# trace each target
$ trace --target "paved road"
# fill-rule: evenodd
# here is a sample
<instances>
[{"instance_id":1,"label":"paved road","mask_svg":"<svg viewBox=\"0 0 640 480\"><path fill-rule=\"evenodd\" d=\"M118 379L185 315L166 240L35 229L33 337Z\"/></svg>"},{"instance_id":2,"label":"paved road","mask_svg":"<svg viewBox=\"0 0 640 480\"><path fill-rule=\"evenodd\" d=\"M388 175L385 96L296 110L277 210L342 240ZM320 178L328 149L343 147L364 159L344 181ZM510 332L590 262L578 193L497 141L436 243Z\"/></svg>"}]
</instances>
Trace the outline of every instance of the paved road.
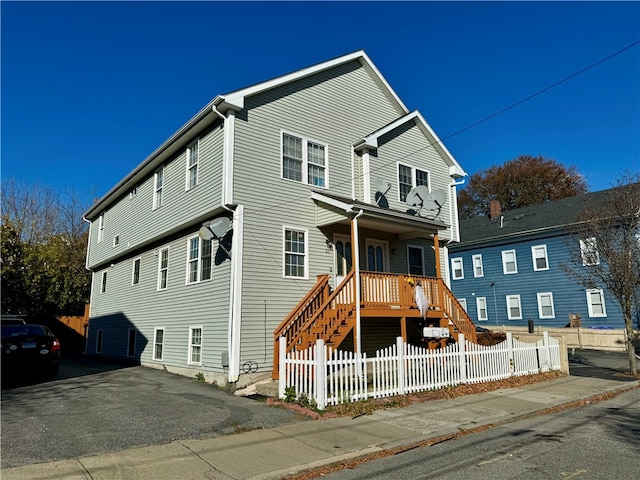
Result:
<instances>
[{"instance_id":1,"label":"paved road","mask_svg":"<svg viewBox=\"0 0 640 480\"><path fill-rule=\"evenodd\" d=\"M58 377L52 380L3 385L2 398L1 436L2 468L70 458L126 449L131 447L166 443L172 440L211 437L249 429L267 428L291 422L301 422L309 419L287 410L270 407L258 401L229 394L209 384L195 382L189 378L138 366L129 366L81 357L63 359Z\"/></svg>"},{"instance_id":2,"label":"paved road","mask_svg":"<svg viewBox=\"0 0 640 480\"><path fill-rule=\"evenodd\" d=\"M536 416L474 434L464 436L429 447L419 448L323 476L326 480L376 480L399 479L477 480L496 479L538 480L561 479L585 480L636 479L640 468L640 389L633 389L609 400L542 416Z\"/></svg>"}]
</instances>

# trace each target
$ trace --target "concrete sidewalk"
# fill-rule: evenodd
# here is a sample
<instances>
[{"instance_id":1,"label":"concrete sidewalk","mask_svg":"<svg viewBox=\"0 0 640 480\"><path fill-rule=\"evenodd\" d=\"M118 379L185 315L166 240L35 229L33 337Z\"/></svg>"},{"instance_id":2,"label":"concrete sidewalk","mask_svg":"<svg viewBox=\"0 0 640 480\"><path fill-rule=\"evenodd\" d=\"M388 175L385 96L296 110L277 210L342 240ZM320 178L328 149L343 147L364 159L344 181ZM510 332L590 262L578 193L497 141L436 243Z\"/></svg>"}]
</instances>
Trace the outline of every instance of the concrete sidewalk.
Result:
<instances>
[{"instance_id":1,"label":"concrete sidewalk","mask_svg":"<svg viewBox=\"0 0 640 480\"><path fill-rule=\"evenodd\" d=\"M550 408L599 395L640 386L640 380L617 380L572 376L566 376L551 381L537 383L518 388L498 390L481 394L464 396L453 399L416 403L408 407L377 411L370 415L353 418L337 418L292 424L276 428L250 431L207 439L175 441L164 445L156 445L111 453L13 468L3 469L1 473L2 480L38 480L51 479L80 480L107 480L243 479L261 480L276 479L307 470L402 446L408 446L434 438L484 426L503 423Z\"/></svg>"}]
</instances>

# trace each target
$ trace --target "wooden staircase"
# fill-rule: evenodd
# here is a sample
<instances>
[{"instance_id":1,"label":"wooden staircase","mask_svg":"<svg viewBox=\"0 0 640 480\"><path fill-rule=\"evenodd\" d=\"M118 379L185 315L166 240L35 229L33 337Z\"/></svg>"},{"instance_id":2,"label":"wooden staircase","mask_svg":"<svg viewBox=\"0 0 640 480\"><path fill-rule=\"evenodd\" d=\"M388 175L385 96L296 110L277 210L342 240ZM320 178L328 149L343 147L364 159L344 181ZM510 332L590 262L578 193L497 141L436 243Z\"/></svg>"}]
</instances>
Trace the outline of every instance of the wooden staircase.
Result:
<instances>
[{"instance_id":1,"label":"wooden staircase","mask_svg":"<svg viewBox=\"0 0 640 480\"><path fill-rule=\"evenodd\" d=\"M305 350L316 343L317 339L323 339L326 345L336 348L356 326L356 276L352 270L335 291L331 291L329 283L330 275L318 275L316 284L283 321L274 332L274 366L272 374L273 379L278 378L279 353L279 337L286 337L286 353L295 350ZM374 272L360 272L360 314L361 320L374 317L421 318L415 305L413 288L407 281L409 275ZM476 328L466 312L442 279L430 277L413 277L416 283L420 282L430 303L430 309L427 315L429 322L449 329L452 337L457 341L459 333L463 333L466 339L476 342Z\"/></svg>"}]
</instances>

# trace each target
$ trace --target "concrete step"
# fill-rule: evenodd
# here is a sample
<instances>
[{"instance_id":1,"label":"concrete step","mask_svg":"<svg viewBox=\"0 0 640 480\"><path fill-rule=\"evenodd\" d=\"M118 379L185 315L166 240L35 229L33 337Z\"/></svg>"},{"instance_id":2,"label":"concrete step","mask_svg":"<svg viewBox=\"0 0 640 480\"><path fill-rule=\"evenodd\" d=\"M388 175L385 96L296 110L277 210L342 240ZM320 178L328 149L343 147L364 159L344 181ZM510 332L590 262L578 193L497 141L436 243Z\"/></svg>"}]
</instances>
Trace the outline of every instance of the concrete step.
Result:
<instances>
[{"instance_id":1,"label":"concrete step","mask_svg":"<svg viewBox=\"0 0 640 480\"><path fill-rule=\"evenodd\" d=\"M261 383L255 384L255 393L267 397L278 398L278 381L273 381Z\"/></svg>"}]
</instances>

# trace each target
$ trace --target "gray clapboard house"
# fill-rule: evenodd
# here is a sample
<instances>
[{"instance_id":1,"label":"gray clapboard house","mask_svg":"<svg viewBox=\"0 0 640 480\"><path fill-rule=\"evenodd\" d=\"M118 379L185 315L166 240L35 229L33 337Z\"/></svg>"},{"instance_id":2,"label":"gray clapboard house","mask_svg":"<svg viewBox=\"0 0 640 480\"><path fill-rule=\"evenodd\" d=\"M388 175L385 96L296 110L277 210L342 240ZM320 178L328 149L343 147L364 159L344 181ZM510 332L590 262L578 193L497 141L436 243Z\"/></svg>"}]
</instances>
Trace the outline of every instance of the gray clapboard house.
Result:
<instances>
[{"instance_id":1,"label":"gray clapboard house","mask_svg":"<svg viewBox=\"0 0 640 480\"><path fill-rule=\"evenodd\" d=\"M359 51L215 98L117 184L84 215L91 226L86 266L93 274L87 353L131 360L189 376L202 373L208 381L245 385L262 375L277 375L277 337L286 336L290 349L306 348L318 337L339 348L367 351L391 344L397 335L420 340L425 322L473 337L475 329L447 285L447 242L458 240L456 185L466 174L419 113L408 109L363 51ZM409 276L424 289L432 305L425 320L415 308ZM438 201L423 198L425 192L434 194Z\"/></svg>"}]
</instances>

